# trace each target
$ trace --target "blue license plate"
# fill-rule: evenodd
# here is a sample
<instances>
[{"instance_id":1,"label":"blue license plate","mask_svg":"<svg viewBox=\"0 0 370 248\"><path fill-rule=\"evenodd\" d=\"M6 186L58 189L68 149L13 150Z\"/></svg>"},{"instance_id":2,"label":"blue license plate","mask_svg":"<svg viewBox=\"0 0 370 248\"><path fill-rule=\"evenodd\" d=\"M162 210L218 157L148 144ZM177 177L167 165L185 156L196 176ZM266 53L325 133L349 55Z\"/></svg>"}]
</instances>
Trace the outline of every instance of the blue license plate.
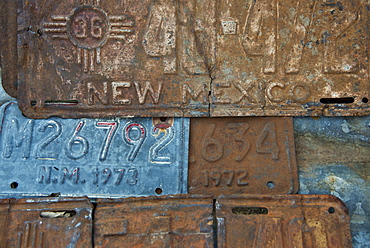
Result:
<instances>
[{"instance_id":1,"label":"blue license plate","mask_svg":"<svg viewBox=\"0 0 370 248\"><path fill-rule=\"evenodd\" d=\"M43 196L55 193L65 196L113 197L142 196L168 194L187 193L187 177L189 122L189 118L125 118L103 119L70 119L52 118L40 120L35 120L24 117L20 111L16 102L8 102L1 107L0 160L0 196L5 197Z\"/></svg>"}]
</instances>

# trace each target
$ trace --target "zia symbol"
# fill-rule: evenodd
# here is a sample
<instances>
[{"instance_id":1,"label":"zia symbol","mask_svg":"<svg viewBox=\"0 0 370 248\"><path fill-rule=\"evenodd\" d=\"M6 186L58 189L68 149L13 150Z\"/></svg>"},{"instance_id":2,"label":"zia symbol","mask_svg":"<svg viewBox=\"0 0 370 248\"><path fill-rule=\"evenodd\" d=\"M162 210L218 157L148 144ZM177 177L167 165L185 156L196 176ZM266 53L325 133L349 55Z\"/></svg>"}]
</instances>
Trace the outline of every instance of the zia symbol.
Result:
<instances>
[{"instance_id":1,"label":"zia symbol","mask_svg":"<svg viewBox=\"0 0 370 248\"><path fill-rule=\"evenodd\" d=\"M43 23L44 33L51 33L53 39L69 39L77 48L77 63L83 65L84 72L95 71L95 64L101 64L101 47L105 44L108 39L126 39L125 34L129 33L133 33L132 27L134 26L134 22L127 20L127 16L108 16L100 7L100 0L80 0L81 5L72 10L71 15L52 15L51 18L52 21Z\"/></svg>"}]
</instances>

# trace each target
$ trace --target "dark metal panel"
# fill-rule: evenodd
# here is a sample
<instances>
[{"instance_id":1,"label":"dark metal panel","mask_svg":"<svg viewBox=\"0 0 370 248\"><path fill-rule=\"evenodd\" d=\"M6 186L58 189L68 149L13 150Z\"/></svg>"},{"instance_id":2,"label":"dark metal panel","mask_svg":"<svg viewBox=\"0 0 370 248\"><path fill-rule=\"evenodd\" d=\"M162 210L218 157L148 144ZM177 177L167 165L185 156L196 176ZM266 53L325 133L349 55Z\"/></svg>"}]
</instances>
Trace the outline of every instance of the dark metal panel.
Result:
<instances>
[{"instance_id":1,"label":"dark metal panel","mask_svg":"<svg viewBox=\"0 0 370 248\"><path fill-rule=\"evenodd\" d=\"M2 229L2 232L6 234L6 242L1 244L7 244L7 247L92 247L92 216L93 206L87 198L31 198L27 199L11 200L8 225L7 229Z\"/></svg>"},{"instance_id":2,"label":"dark metal panel","mask_svg":"<svg viewBox=\"0 0 370 248\"><path fill-rule=\"evenodd\" d=\"M23 116L19 110L16 102L10 102L1 106L0 161L0 196L5 197L46 196L56 192L65 196L114 197L140 196L187 193L189 118L161 118L67 119L53 118L42 120L34 120Z\"/></svg>"},{"instance_id":3,"label":"dark metal panel","mask_svg":"<svg viewBox=\"0 0 370 248\"><path fill-rule=\"evenodd\" d=\"M98 200L94 216L94 241L95 247L204 247L214 247L213 242L213 198L210 197L182 195L184 196L174 196L143 198L129 198L121 200L110 200L106 199Z\"/></svg>"},{"instance_id":4,"label":"dark metal panel","mask_svg":"<svg viewBox=\"0 0 370 248\"><path fill-rule=\"evenodd\" d=\"M232 118L191 118L191 127L189 161L189 193L196 194L212 193L217 196L223 194L275 194L296 193L298 189L298 176L293 135L293 127L292 118L288 117L236 117Z\"/></svg>"},{"instance_id":5,"label":"dark metal panel","mask_svg":"<svg viewBox=\"0 0 370 248\"><path fill-rule=\"evenodd\" d=\"M251 196L230 196L218 198L216 204L216 211L218 230L218 247L326 247L352 247L348 211L344 204L336 197L328 195L299 195L271 196L265 195Z\"/></svg>"},{"instance_id":6,"label":"dark metal panel","mask_svg":"<svg viewBox=\"0 0 370 248\"><path fill-rule=\"evenodd\" d=\"M300 194L331 194L340 198L348 207L351 218L351 231L353 239L353 246L357 248L368 247L370 244L370 220L369 216L370 208L370 129L370 120L369 116L366 117L326 117L311 119L313 118L294 118L295 139L297 154L297 162L299 166L300 184Z\"/></svg>"}]
</instances>

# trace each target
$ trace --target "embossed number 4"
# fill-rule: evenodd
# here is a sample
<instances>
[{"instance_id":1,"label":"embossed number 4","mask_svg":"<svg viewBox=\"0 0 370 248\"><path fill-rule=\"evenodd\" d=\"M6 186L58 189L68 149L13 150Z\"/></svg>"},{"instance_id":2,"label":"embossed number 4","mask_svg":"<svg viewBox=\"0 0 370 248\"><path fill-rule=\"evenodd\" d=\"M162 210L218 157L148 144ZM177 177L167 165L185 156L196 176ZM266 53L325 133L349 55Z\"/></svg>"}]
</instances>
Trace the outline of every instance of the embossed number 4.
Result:
<instances>
[{"instance_id":1,"label":"embossed number 4","mask_svg":"<svg viewBox=\"0 0 370 248\"><path fill-rule=\"evenodd\" d=\"M267 123L262 132L259 136L256 144L258 153L267 154L271 154L271 155L274 160L278 160L279 158L279 148L277 144L276 130L276 126L274 122L270 122L268 123Z\"/></svg>"}]
</instances>

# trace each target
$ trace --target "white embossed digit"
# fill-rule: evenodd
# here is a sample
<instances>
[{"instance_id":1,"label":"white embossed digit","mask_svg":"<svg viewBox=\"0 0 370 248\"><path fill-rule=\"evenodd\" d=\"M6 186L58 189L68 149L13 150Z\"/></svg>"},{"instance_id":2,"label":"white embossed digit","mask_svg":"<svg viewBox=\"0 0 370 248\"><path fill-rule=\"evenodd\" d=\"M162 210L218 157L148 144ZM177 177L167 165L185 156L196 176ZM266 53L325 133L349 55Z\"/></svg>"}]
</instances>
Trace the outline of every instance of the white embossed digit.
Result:
<instances>
[{"instance_id":1,"label":"white embossed digit","mask_svg":"<svg viewBox=\"0 0 370 248\"><path fill-rule=\"evenodd\" d=\"M60 136L62 132L62 125L58 122L54 120L48 120L40 123L39 127L37 129L38 132L42 132L42 133L46 132L47 128L53 130L52 133L39 144L37 145L36 150L36 158L39 159L54 159L58 158L59 154L50 153L46 153L46 147Z\"/></svg>"},{"instance_id":2,"label":"white embossed digit","mask_svg":"<svg viewBox=\"0 0 370 248\"><path fill-rule=\"evenodd\" d=\"M134 161L138 153L146 138L146 130L144 126L140 124L136 123L128 123L124 128L123 130L124 134L123 135L124 139L131 147L131 149L128 155L128 161ZM136 132L136 137L134 136L135 134Z\"/></svg>"},{"instance_id":3,"label":"white embossed digit","mask_svg":"<svg viewBox=\"0 0 370 248\"><path fill-rule=\"evenodd\" d=\"M104 161L106 159L109 148L116 131L118 126L118 123L114 121L108 122L108 121L106 122L97 122L96 125L99 129L100 128L108 129L105 140L101 149L100 155L99 158L100 161Z\"/></svg>"},{"instance_id":4,"label":"white embossed digit","mask_svg":"<svg viewBox=\"0 0 370 248\"><path fill-rule=\"evenodd\" d=\"M173 163L173 158L169 155L166 156L162 155L161 157L160 152L173 140L175 133L173 127L169 127L165 129L155 128L154 127L152 135L155 137L159 137L162 132L163 136L149 149L149 155L150 161L151 163L160 164L169 164Z\"/></svg>"},{"instance_id":5,"label":"white embossed digit","mask_svg":"<svg viewBox=\"0 0 370 248\"><path fill-rule=\"evenodd\" d=\"M74 159L78 159L83 157L88 153L89 145L88 141L83 137L79 135L80 131L81 131L85 124L84 120L78 122L77 126L67 144L66 150L66 154L69 158ZM79 147L76 152L76 147Z\"/></svg>"}]
</instances>

